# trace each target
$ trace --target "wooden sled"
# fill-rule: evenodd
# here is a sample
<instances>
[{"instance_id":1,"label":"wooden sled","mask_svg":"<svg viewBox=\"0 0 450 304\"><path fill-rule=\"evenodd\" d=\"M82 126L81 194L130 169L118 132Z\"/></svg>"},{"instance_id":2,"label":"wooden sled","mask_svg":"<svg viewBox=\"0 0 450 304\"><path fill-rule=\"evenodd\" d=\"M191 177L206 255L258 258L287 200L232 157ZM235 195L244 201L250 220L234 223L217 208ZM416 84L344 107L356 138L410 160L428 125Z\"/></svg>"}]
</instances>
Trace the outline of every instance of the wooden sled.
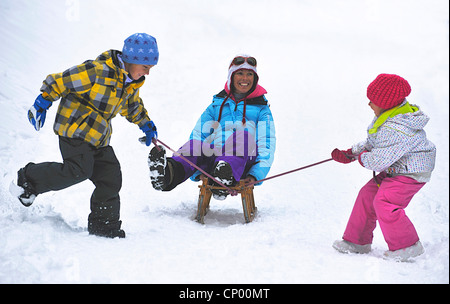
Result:
<instances>
[{"instance_id":1,"label":"wooden sled","mask_svg":"<svg viewBox=\"0 0 450 304\"><path fill-rule=\"evenodd\" d=\"M229 188L238 192L241 196L242 203L245 222L248 223L252 221L255 218L257 210L254 199L253 191L254 185L246 186L244 182L240 181L238 185ZM204 218L209 209L209 206L212 195L211 189L226 189L223 187L210 185L208 177L201 175L202 185L199 185L200 190L198 202L198 206L196 218L196 221L204 225Z\"/></svg>"}]
</instances>

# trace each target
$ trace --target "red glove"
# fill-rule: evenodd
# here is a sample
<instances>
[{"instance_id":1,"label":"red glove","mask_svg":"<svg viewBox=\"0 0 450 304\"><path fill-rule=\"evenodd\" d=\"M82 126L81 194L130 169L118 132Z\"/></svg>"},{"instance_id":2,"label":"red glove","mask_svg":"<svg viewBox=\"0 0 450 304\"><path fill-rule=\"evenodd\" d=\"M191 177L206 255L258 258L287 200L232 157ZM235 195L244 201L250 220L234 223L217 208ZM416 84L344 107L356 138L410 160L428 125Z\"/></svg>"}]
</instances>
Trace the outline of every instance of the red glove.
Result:
<instances>
[{"instance_id":1,"label":"red glove","mask_svg":"<svg viewBox=\"0 0 450 304\"><path fill-rule=\"evenodd\" d=\"M336 148L332 151L331 155L333 159L334 160L338 162L346 164L352 162L356 160L355 156L352 154L352 150L351 148L347 150L340 150Z\"/></svg>"}]
</instances>

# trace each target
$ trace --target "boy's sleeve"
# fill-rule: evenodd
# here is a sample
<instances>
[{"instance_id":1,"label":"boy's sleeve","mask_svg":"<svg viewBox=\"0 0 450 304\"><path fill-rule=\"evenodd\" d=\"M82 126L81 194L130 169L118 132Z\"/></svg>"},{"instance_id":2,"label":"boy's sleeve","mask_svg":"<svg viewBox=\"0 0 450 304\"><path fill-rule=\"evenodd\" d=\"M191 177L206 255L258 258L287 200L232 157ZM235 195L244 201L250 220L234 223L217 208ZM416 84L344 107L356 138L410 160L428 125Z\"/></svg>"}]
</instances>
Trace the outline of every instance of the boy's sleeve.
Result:
<instances>
[{"instance_id":1,"label":"boy's sleeve","mask_svg":"<svg viewBox=\"0 0 450 304\"><path fill-rule=\"evenodd\" d=\"M133 95L129 98L121 110L120 114L125 117L128 121L138 125L141 129L147 122L151 121L147 111L144 106L142 99L139 96L139 89L137 89Z\"/></svg>"},{"instance_id":2,"label":"boy's sleeve","mask_svg":"<svg viewBox=\"0 0 450 304\"><path fill-rule=\"evenodd\" d=\"M49 74L46 79L45 79L41 88L42 96L49 101L55 101L71 92L76 92L81 94L91 89L96 79L96 73L95 66L90 60L82 64L72 67L61 73Z\"/></svg>"}]
</instances>

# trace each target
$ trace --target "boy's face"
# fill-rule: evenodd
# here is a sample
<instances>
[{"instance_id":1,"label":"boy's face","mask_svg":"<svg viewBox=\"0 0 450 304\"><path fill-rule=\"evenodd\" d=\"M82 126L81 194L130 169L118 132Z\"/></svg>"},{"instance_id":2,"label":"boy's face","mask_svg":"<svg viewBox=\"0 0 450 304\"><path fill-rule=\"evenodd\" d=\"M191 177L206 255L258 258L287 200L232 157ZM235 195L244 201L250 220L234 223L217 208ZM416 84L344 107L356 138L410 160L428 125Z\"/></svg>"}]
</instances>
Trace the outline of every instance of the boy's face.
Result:
<instances>
[{"instance_id":1,"label":"boy's face","mask_svg":"<svg viewBox=\"0 0 450 304\"><path fill-rule=\"evenodd\" d=\"M126 70L129 74L130 76L133 80L137 80L143 76L148 75L151 68L155 66L153 65L144 65L127 63L125 66Z\"/></svg>"}]
</instances>

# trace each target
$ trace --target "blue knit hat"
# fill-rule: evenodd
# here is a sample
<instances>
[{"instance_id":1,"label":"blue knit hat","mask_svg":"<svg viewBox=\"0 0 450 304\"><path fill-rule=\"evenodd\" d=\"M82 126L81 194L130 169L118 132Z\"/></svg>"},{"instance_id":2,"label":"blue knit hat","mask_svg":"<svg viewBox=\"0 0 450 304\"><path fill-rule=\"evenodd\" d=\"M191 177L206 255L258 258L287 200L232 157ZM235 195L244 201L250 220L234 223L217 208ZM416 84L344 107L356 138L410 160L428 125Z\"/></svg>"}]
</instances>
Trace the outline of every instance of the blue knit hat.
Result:
<instances>
[{"instance_id":1,"label":"blue knit hat","mask_svg":"<svg viewBox=\"0 0 450 304\"><path fill-rule=\"evenodd\" d=\"M122 53L123 57L123 61L128 63L146 65L156 65L158 61L159 57L159 53L156 40L155 38L145 33L137 33L128 37L124 42Z\"/></svg>"}]
</instances>

